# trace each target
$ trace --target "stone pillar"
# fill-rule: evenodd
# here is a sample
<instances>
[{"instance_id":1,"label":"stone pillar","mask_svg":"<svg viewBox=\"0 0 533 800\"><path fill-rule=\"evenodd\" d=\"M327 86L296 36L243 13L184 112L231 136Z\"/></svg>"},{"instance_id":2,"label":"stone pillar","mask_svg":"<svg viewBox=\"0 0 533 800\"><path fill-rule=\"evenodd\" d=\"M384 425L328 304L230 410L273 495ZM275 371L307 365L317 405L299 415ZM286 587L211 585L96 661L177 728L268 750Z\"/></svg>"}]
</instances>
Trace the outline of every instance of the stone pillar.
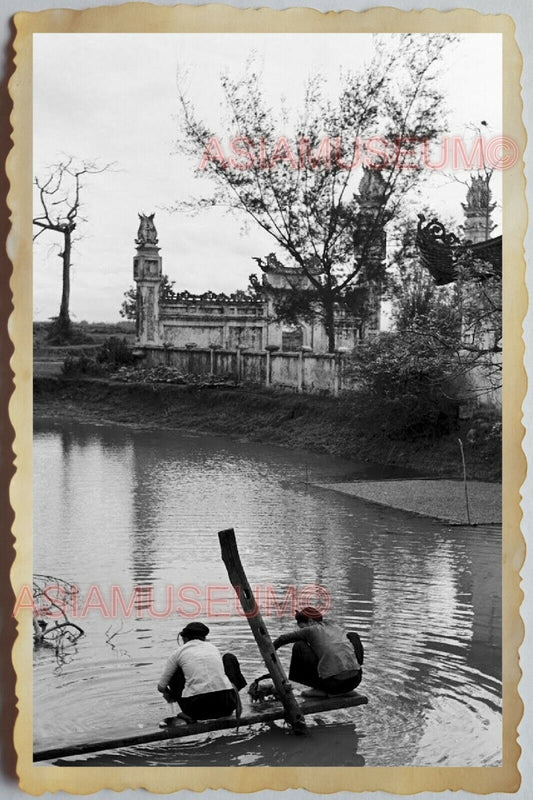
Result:
<instances>
[{"instance_id":1,"label":"stone pillar","mask_svg":"<svg viewBox=\"0 0 533 800\"><path fill-rule=\"evenodd\" d=\"M297 390L300 394L303 390L303 352L304 351L300 350L298 358L297 384Z\"/></svg>"},{"instance_id":2,"label":"stone pillar","mask_svg":"<svg viewBox=\"0 0 533 800\"><path fill-rule=\"evenodd\" d=\"M334 357L334 380L333 393L335 397L338 397L341 386L341 357L337 352Z\"/></svg>"},{"instance_id":3,"label":"stone pillar","mask_svg":"<svg viewBox=\"0 0 533 800\"><path fill-rule=\"evenodd\" d=\"M371 240L368 244L366 256L366 269L369 280L368 297L368 313L361 328L366 333L379 333L382 299L381 283L380 279L383 272L386 258L386 237L385 226L391 215L384 207L386 188L386 183L379 168L363 167L363 176L359 185L359 193L356 197L359 205L354 242L355 251L366 241L367 237L372 236Z\"/></svg>"},{"instance_id":4,"label":"stone pillar","mask_svg":"<svg viewBox=\"0 0 533 800\"><path fill-rule=\"evenodd\" d=\"M276 352L280 349L277 345L272 345L270 344L265 347L266 353L266 386L270 386L272 382L272 365L271 360L272 354Z\"/></svg>"},{"instance_id":5,"label":"stone pillar","mask_svg":"<svg viewBox=\"0 0 533 800\"><path fill-rule=\"evenodd\" d=\"M136 321L137 335L137 344L142 345L160 345L162 341L160 326L160 288L162 280L162 261L157 244L157 233L153 224L153 214L148 217L139 214L141 221L136 241L136 254L134 258L134 279L137 284L137 317Z\"/></svg>"},{"instance_id":6,"label":"stone pillar","mask_svg":"<svg viewBox=\"0 0 533 800\"><path fill-rule=\"evenodd\" d=\"M241 358L241 349L240 345L236 345L236 364L237 382L241 382L242 373Z\"/></svg>"},{"instance_id":7,"label":"stone pillar","mask_svg":"<svg viewBox=\"0 0 533 800\"><path fill-rule=\"evenodd\" d=\"M271 381L271 365L270 361L271 357L270 351L267 348L265 358L266 358L265 373L265 386L269 388Z\"/></svg>"},{"instance_id":8,"label":"stone pillar","mask_svg":"<svg viewBox=\"0 0 533 800\"><path fill-rule=\"evenodd\" d=\"M337 348L335 355L335 368L334 391L334 395L338 396L339 392L344 389L344 372L346 348Z\"/></svg>"},{"instance_id":9,"label":"stone pillar","mask_svg":"<svg viewBox=\"0 0 533 800\"><path fill-rule=\"evenodd\" d=\"M495 227L491 215L497 203L491 203L490 176L478 175L472 176L467 195L467 202L461 204L465 215L465 221L463 226L464 238L473 243L487 241Z\"/></svg>"}]
</instances>

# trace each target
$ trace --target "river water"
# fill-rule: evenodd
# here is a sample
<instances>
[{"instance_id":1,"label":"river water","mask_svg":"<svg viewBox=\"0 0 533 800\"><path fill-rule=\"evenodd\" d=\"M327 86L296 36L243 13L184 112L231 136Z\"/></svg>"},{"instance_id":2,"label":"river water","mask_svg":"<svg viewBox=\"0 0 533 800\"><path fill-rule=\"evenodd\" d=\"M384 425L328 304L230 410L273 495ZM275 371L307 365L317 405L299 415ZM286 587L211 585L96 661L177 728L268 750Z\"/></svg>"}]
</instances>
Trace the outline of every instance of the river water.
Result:
<instances>
[{"instance_id":1,"label":"river water","mask_svg":"<svg viewBox=\"0 0 533 800\"><path fill-rule=\"evenodd\" d=\"M272 636L292 628L291 605L308 602L331 603L330 615L360 634L365 646L364 679L359 689L369 697L369 705L310 718L311 737L292 737L280 726L258 727L182 741L119 750L63 762L80 764L211 765L498 766L501 762L501 539L499 527L461 528L370 504L334 491L315 488L311 483L361 477L397 477L393 471L341 459L227 438L41 420L35 423L34 474L34 571L74 582L80 589L76 619L86 634L60 657L50 648L36 648L34 659L34 737L36 750L152 730L169 710L155 688L165 660L175 647L176 633L191 617L208 622L216 646L236 652L248 681L265 671L246 621L239 615L220 556L217 531L234 526L246 572L258 595ZM120 614L119 594L126 604L135 597L133 607ZM287 666L291 648L280 651Z\"/></svg>"}]
</instances>

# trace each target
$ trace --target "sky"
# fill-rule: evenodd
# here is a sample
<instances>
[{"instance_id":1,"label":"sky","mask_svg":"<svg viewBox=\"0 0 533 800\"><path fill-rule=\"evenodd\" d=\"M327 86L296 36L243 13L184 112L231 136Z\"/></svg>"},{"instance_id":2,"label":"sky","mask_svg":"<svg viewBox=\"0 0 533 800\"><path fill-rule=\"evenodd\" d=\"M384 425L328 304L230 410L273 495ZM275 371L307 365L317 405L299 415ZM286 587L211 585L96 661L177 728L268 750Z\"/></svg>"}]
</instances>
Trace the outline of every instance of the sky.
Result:
<instances>
[{"instance_id":1,"label":"sky","mask_svg":"<svg viewBox=\"0 0 533 800\"><path fill-rule=\"evenodd\" d=\"M176 204L211 188L206 178L198 178L196 161L176 150L179 124L177 68L199 114L222 139L227 136L221 122L219 74L242 75L250 52L256 52L266 96L276 108L283 98L290 109L298 106L306 79L315 72L325 75L328 92L334 93L340 69L359 68L371 54L373 40L366 34L39 34L34 36L34 174L45 178L51 165L69 155L103 164L113 162L111 170L88 177L83 188L79 239L73 252L71 315L75 321L117 321L124 292L133 284L134 241L138 227L138 213L154 213L164 270L179 291L230 291L247 286L249 274L258 270L252 256L264 256L275 248L273 240L265 233L216 208L203 210L195 216L171 210ZM488 136L496 136L501 130L502 77L500 36L496 34L463 34L443 62L441 88L445 91L450 134L472 138L472 127L486 119ZM36 240L34 251L34 319L44 320L58 313L61 291L61 272L57 235L47 231ZM428 184L428 198L437 214L462 221L460 202L465 200L466 186L454 178L466 179L463 171L457 175L434 173ZM495 172L491 186L498 205L494 215L495 223L501 220L501 176Z\"/></svg>"}]
</instances>

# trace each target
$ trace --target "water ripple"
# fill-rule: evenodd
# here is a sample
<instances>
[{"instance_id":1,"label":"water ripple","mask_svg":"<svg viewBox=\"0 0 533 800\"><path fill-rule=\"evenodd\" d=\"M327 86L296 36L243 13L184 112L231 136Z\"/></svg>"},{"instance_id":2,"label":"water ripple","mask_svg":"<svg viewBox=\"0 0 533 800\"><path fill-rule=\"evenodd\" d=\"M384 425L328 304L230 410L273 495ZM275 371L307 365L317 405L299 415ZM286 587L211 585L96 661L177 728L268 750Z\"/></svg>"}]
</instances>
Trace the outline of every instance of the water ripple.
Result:
<instances>
[{"instance_id":1,"label":"water ripple","mask_svg":"<svg viewBox=\"0 0 533 800\"><path fill-rule=\"evenodd\" d=\"M302 755L295 737L289 737L280 725L100 754L75 761L86 764L289 765L295 763L389 766L403 765L494 766L501 764L501 538L497 526L459 529L308 486L305 482L374 475L374 468L328 457L224 439L71 424L63 426L35 425L35 571L79 583L82 601L95 584L108 604L112 586L119 586L126 599L137 585L143 588L132 615L121 623L92 607L80 623L87 633L61 665L52 650L37 650L34 661L35 742L39 748L151 730L168 711L154 685L186 619L174 606L169 616L150 617L150 591L157 611L165 608L165 592L171 587L174 599L183 587L193 586L204 619L209 585L223 597L208 620L215 644L238 655L248 680L265 671L248 627L240 615L221 560L216 531L235 526L244 565L261 601L272 636L292 628L291 608L306 585L323 585L332 598L331 615L361 633L365 648L363 688L370 705L323 714L313 722L311 743ZM291 649L279 651L287 667Z\"/></svg>"}]
</instances>

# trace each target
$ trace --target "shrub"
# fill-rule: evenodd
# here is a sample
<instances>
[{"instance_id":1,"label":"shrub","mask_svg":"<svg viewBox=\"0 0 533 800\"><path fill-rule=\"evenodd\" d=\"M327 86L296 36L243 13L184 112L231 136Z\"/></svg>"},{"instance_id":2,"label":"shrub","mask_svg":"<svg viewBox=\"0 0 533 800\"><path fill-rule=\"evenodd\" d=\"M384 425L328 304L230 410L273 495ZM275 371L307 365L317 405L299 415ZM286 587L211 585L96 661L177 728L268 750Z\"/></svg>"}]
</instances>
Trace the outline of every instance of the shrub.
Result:
<instances>
[{"instance_id":1,"label":"shrub","mask_svg":"<svg viewBox=\"0 0 533 800\"><path fill-rule=\"evenodd\" d=\"M347 365L347 375L358 388L358 401L365 400L369 408L360 408L362 414L368 413L372 415L373 422L392 438L401 439L412 439L422 437L434 437L449 433L458 426L459 399L453 378L453 366L446 354L436 352L424 346L418 337L414 339L407 334L384 334L358 348Z\"/></svg>"},{"instance_id":2,"label":"shrub","mask_svg":"<svg viewBox=\"0 0 533 800\"><path fill-rule=\"evenodd\" d=\"M99 363L107 365L110 369L115 369L119 367L132 365L135 361L132 351L128 345L126 339L112 336L104 341L97 354L97 359Z\"/></svg>"},{"instance_id":3,"label":"shrub","mask_svg":"<svg viewBox=\"0 0 533 800\"><path fill-rule=\"evenodd\" d=\"M68 353L64 361L62 367L62 373L67 376L73 376L81 374L94 375L99 375L103 373L103 368L95 359L90 357L83 353L79 356Z\"/></svg>"}]
</instances>

